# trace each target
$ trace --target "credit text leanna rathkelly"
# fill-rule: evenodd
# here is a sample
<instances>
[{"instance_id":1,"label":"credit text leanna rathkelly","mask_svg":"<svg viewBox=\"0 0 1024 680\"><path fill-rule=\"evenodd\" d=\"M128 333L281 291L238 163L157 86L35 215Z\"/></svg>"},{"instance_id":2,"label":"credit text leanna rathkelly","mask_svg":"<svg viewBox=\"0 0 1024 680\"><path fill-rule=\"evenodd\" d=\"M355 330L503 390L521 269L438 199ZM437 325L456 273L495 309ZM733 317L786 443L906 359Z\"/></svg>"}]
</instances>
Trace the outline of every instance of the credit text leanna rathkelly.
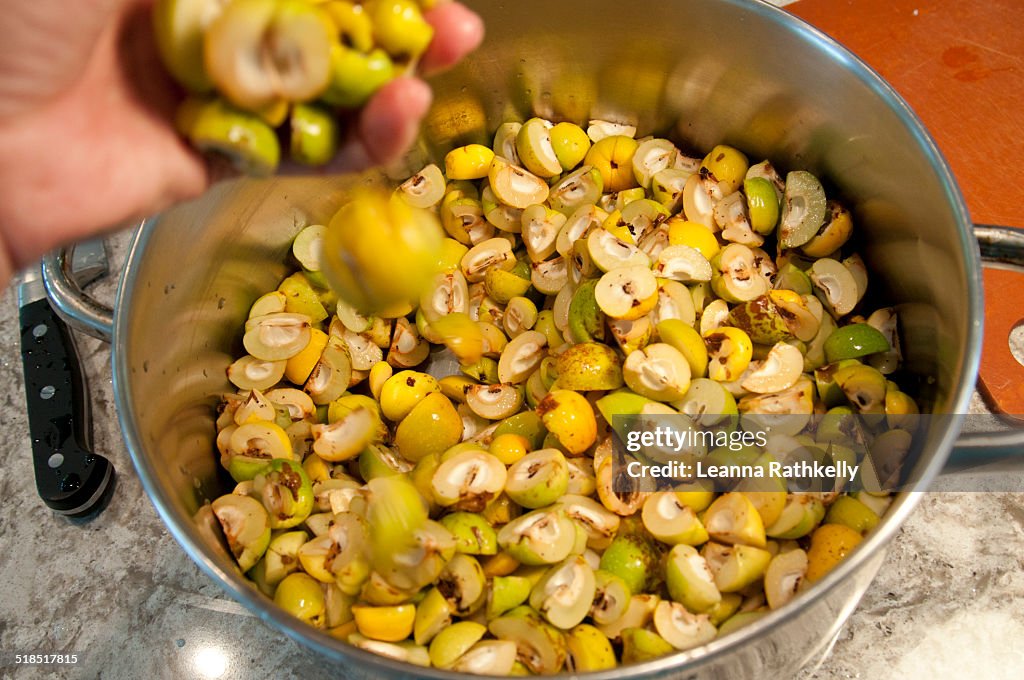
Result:
<instances>
[{"instance_id":1,"label":"credit text leanna rathkelly","mask_svg":"<svg viewBox=\"0 0 1024 680\"><path fill-rule=\"evenodd\" d=\"M797 479L815 478L823 480L848 479L853 483L861 465L851 465L844 460L828 465L817 462L799 461L787 464L771 460L766 466L758 465L714 465L698 460L692 463L673 461L658 465L646 464L639 461L631 461L626 466L626 471L629 476L636 478L648 477L653 478L678 479L770 478Z\"/></svg>"}]
</instances>

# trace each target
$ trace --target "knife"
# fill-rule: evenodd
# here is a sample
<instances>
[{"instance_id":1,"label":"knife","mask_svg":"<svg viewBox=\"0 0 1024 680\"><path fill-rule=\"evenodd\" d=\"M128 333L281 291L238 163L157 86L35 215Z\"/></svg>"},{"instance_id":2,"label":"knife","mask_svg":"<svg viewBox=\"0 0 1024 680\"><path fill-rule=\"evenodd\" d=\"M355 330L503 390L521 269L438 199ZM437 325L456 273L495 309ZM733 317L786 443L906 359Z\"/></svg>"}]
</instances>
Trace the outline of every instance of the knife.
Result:
<instances>
[{"instance_id":1,"label":"knife","mask_svg":"<svg viewBox=\"0 0 1024 680\"><path fill-rule=\"evenodd\" d=\"M89 397L86 388L86 380L70 330L58 316L46 296L38 265L19 275L17 292L21 330L21 342L29 425L37 490L44 503L57 513L71 517L83 517L101 511L111 497L115 478L114 468L106 458L93 452ZM76 247L77 257L73 258L72 278L82 287L107 272L103 242L90 242Z\"/></svg>"}]
</instances>

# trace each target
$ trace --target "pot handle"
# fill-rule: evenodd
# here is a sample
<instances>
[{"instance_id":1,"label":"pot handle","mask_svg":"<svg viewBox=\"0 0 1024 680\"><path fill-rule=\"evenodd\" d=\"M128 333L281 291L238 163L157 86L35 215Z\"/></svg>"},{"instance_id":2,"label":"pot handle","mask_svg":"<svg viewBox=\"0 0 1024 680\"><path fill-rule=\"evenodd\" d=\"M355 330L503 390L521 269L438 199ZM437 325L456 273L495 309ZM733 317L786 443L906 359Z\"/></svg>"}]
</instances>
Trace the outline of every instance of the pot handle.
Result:
<instances>
[{"instance_id":1,"label":"pot handle","mask_svg":"<svg viewBox=\"0 0 1024 680\"><path fill-rule=\"evenodd\" d=\"M42 279L48 296L57 314L72 328L109 343L113 332L113 309L89 296L75 281L71 274L70 268L74 245L53 250L42 258Z\"/></svg>"},{"instance_id":2,"label":"pot handle","mask_svg":"<svg viewBox=\"0 0 1024 680\"><path fill-rule=\"evenodd\" d=\"M982 273L985 292L985 329L978 387L992 411L1006 416L1019 424L1024 424L1024 368L1011 349L1011 333L1024 323L1024 316L1017 293L1024 288L1024 230L999 227L978 225L975 230L984 266Z\"/></svg>"},{"instance_id":3,"label":"pot handle","mask_svg":"<svg viewBox=\"0 0 1024 680\"><path fill-rule=\"evenodd\" d=\"M951 461L956 464L979 464L992 459L1019 456L1024 450L1024 429L1017 428L1003 431L983 432L974 432L961 435L956 441L951 457Z\"/></svg>"},{"instance_id":4,"label":"pot handle","mask_svg":"<svg viewBox=\"0 0 1024 680\"><path fill-rule=\"evenodd\" d=\"M951 459L952 465L975 464L991 459L1019 455L1024 448L1024 391L1020 387L1024 382L1024 368L1012 354L1009 344L1009 333L1024 322L1017 297L1006 293L1024 289L1024 230L1002 226L976 225L975 230L983 263L999 265L1003 267L986 267L983 272L986 291L985 314L986 327L978 386L990 408L1001 415L1009 430L963 433L956 442Z\"/></svg>"}]
</instances>

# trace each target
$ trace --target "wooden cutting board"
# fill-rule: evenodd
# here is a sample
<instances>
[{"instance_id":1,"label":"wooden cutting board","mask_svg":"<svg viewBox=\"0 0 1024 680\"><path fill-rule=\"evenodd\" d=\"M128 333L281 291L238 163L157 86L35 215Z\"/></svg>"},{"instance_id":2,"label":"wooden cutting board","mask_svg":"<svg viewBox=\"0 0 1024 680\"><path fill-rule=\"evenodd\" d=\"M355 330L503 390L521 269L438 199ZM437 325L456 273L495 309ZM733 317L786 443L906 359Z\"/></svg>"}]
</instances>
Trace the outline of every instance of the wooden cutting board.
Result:
<instances>
[{"instance_id":1,"label":"wooden cutting board","mask_svg":"<svg viewBox=\"0 0 1024 680\"><path fill-rule=\"evenodd\" d=\"M1024 7L1024 0L801 0L785 8L838 40L881 74L905 98L930 131L955 174L975 223L1024 228ZM1010 352L1009 333L1024 322L1024 274L986 268L986 330L979 386L991 408L1006 414L1024 415L1024 369Z\"/></svg>"}]
</instances>

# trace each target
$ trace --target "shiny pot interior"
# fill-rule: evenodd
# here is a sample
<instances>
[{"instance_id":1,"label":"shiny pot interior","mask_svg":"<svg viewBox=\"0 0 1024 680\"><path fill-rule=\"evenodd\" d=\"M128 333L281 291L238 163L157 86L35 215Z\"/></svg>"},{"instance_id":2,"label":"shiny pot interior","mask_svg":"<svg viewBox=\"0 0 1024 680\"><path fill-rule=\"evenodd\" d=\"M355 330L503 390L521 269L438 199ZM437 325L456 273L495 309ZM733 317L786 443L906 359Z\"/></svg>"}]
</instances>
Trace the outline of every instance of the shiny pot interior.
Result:
<instances>
[{"instance_id":1,"label":"shiny pot interior","mask_svg":"<svg viewBox=\"0 0 1024 680\"><path fill-rule=\"evenodd\" d=\"M435 104L406 167L388 169L394 177L406 176L455 146L471 142L489 143L498 124L535 115L578 122L601 118L638 125L638 135L657 133L698 151L723 141L746 151L753 161L768 158L782 170L805 168L818 173L852 208L872 276L871 295L898 303L908 368L922 377L923 400L937 412L963 412L975 379L980 343L979 263L965 208L948 169L910 109L867 67L823 35L771 6L747 0L601 0L562 2L470 2L484 17L489 32L485 46L461 67L434 80ZM145 223L134 243L118 299L114 341L114 376L123 430L140 476L170 530L196 562L232 595L284 632L368 677L394 676L445 677L451 673L409 667L356 650L285 615L248 584L231 560L204 543L190 518L200 505L230 490L218 478L213 417L217 394L229 388L223 370L241 352L239 330L255 297L275 287L285 273L290 240L303 225L327 221L354 183L382 179L370 176L243 181L222 185L200 200ZM882 549L916 501L917 494L904 494L872 535L837 570L794 603L709 646L603 675L706 677L726 671L735 676L795 669L820 653L857 602L881 563ZM913 472L925 484L938 472L955 437L952 420L933 420Z\"/></svg>"}]
</instances>

